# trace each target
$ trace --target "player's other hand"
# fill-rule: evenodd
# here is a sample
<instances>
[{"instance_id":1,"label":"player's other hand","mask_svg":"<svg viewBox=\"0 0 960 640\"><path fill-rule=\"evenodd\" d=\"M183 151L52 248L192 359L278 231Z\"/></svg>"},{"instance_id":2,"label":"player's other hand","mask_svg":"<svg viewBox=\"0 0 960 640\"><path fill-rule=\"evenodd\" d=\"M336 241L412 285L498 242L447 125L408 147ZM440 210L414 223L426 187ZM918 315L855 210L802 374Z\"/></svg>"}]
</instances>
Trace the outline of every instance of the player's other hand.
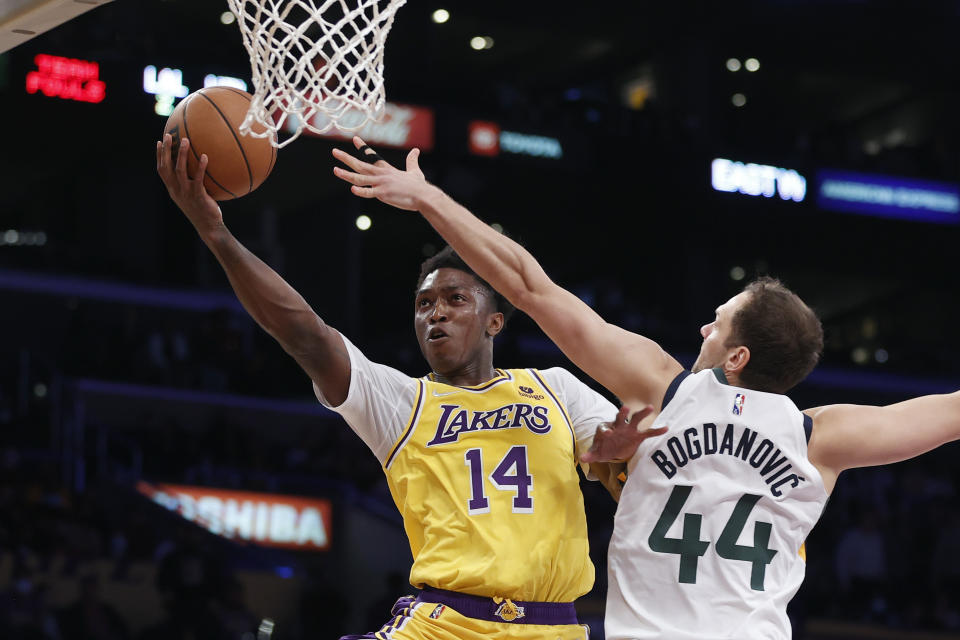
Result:
<instances>
[{"instance_id":1,"label":"player's other hand","mask_svg":"<svg viewBox=\"0 0 960 640\"><path fill-rule=\"evenodd\" d=\"M334 167L334 174L339 178L351 184L351 193L364 198L375 198L387 204L405 210L414 211L419 210L421 204L434 187L427 182L418 162L420 151L416 147L410 151L406 159L406 170L397 169L381 159L366 144L360 137L356 136L353 139L354 146L364 155L368 155L373 162L365 161L337 148L333 149L333 155L338 160L349 167L352 171L338 167Z\"/></svg>"},{"instance_id":2,"label":"player's other hand","mask_svg":"<svg viewBox=\"0 0 960 640\"><path fill-rule=\"evenodd\" d=\"M667 427L639 429L641 422L653 412L653 408L648 406L630 416L629 407L622 407L613 423L604 423L597 428L591 448L581 456L581 461L585 463L598 462L616 462L628 460L635 452L640 443L650 437L662 435L667 431Z\"/></svg>"},{"instance_id":3,"label":"player's other hand","mask_svg":"<svg viewBox=\"0 0 960 640\"><path fill-rule=\"evenodd\" d=\"M204 178L208 162L206 154L202 154L194 176L188 175L187 166L189 143L188 138L181 138L175 159L172 152L173 141L171 134L165 134L162 141L156 142L157 171L164 183L171 198L185 214L201 235L223 227L222 213L217 203L207 192L203 185Z\"/></svg>"}]
</instances>

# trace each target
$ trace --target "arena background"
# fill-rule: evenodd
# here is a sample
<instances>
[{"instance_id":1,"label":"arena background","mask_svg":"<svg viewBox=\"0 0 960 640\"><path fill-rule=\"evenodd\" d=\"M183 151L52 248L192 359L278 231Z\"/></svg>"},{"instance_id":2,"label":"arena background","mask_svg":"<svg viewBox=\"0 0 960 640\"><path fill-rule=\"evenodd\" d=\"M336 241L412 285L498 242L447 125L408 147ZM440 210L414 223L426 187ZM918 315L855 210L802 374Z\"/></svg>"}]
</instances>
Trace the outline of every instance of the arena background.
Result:
<instances>
[{"instance_id":1,"label":"arena background","mask_svg":"<svg viewBox=\"0 0 960 640\"><path fill-rule=\"evenodd\" d=\"M254 638L261 617L274 618L277 639L326 638L376 628L405 586L410 553L377 462L340 419L313 402L309 380L235 302L220 269L168 197L155 171L154 144L162 131L164 98L145 91L144 78L174 68L191 92L210 74L249 80L249 65L236 25L221 22L227 3L210 0L117 0L0 55L4 150L0 167L0 637L13 639ZM827 332L823 363L791 396L803 408L837 401L880 404L960 388L958 277L960 134L957 127L960 2L813 1L629 3L467 2L411 2L398 13L386 53L387 98L403 108L390 131L399 148L377 145L384 157L399 163L410 143L403 118L415 118L428 179L529 247L551 275L615 323L648 335L690 365L714 308L758 273L781 277L818 310ZM955 444L909 463L844 473L808 545L808 577L791 606L796 638L960 638L960 512ZM347 142L306 136L281 151L274 173L254 195L222 205L228 226L372 358L417 376L425 371L411 327L412 292L420 261L443 244L419 217L355 198L332 175L331 146ZM106 97L90 103L27 90L39 54L96 62ZM597 485L584 485L598 580L593 592L578 603L581 616L601 639L606 553L615 505ZM498 366L571 366L527 318L518 316L497 343ZM257 492L243 512L217 512L230 496L222 491ZM232 528L274 544L241 543L210 532ZM311 510L311 528L290 529L290 509ZM451 15L445 24L431 18L441 7ZM300 505L283 495L317 499Z\"/></svg>"}]
</instances>

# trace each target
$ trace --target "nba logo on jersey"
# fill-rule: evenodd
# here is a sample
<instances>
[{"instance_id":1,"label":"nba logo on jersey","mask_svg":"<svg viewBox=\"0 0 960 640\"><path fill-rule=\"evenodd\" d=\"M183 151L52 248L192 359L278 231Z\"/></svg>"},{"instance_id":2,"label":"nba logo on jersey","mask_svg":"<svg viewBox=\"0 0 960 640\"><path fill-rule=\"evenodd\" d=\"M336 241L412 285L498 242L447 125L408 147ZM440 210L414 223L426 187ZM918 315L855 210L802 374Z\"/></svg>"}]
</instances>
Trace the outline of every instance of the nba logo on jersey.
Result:
<instances>
[{"instance_id":1,"label":"nba logo on jersey","mask_svg":"<svg viewBox=\"0 0 960 640\"><path fill-rule=\"evenodd\" d=\"M744 408L745 399L745 395L737 393L733 406L732 411L734 415L742 415Z\"/></svg>"},{"instance_id":2,"label":"nba logo on jersey","mask_svg":"<svg viewBox=\"0 0 960 640\"><path fill-rule=\"evenodd\" d=\"M444 610L446 605L438 604L437 606L429 616L432 619L438 619Z\"/></svg>"}]
</instances>

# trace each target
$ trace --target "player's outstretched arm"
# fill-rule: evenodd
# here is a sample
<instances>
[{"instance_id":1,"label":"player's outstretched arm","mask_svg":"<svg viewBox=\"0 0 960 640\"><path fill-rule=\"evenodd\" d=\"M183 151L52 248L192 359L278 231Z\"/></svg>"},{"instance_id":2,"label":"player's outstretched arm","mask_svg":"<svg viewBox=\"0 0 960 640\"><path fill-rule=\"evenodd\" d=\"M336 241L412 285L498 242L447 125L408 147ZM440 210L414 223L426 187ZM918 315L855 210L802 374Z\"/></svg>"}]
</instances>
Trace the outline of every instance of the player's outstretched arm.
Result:
<instances>
[{"instance_id":1,"label":"player's outstretched arm","mask_svg":"<svg viewBox=\"0 0 960 640\"><path fill-rule=\"evenodd\" d=\"M195 176L190 177L186 170L189 141L182 138L176 160L171 155L172 138L165 134L163 141L157 143L157 170L171 197L194 226L202 239L222 266L239 300L257 323L280 343L297 361L318 386L328 402L336 406L346 399L350 378L350 360L340 334L325 324L300 295L272 269L243 246L226 228L218 205L204 189L203 180L207 164L207 155L202 156Z\"/></svg>"},{"instance_id":2,"label":"player's outstretched arm","mask_svg":"<svg viewBox=\"0 0 960 640\"><path fill-rule=\"evenodd\" d=\"M829 405L804 411L813 419L813 431L808 447L809 458L824 474L829 488L839 473L846 469L892 463L912 458L953 440L960 439L960 391L951 394L923 396L884 407L852 405Z\"/></svg>"},{"instance_id":3,"label":"player's outstretched arm","mask_svg":"<svg viewBox=\"0 0 960 640\"><path fill-rule=\"evenodd\" d=\"M419 211L436 230L479 275L517 307L527 313L576 365L620 398L626 404L659 406L671 381L683 367L651 340L608 323L576 296L552 282L532 255L519 245L491 228L426 180L418 164L419 150L413 149L407 157L406 171L401 171L380 160L372 165L337 149L333 155L353 171L335 168L335 175L353 185L352 192L360 197L375 198L401 209ZM354 144L359 148L364 146L363 140L355 137Z\"/></svg>"}]
</instances>

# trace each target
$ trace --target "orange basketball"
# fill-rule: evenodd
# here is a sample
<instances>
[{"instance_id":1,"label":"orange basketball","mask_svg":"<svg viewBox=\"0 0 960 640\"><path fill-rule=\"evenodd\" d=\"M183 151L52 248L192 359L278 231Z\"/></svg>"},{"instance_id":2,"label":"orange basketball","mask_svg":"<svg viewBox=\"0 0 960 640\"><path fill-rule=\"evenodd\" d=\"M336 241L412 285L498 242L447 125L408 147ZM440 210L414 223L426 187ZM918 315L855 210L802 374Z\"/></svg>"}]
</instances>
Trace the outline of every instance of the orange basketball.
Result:
<instances>
[{"instance_id":1,"label":"orange basketball","mask_svg":"<svg viewBox=\"0 0 960 640\"><path fill-rule=\"evenodd\" d=\"M271 143L271 137L260 138L241 135L239 128L246 115L251 99L250 94L232 87L209 87L193 92L180 102L168 119L163 133L171 134L173 141L172 157L175 163L181 137L189 138L188 174L194 176L201 156L206 153L208 161L204 185L210 196L219 201L232 199L248 194L261 185L270 173L276 161L276 148ZM264 128L254 123L253 131L263 132Z\"/></svg>"}]
</instances>

